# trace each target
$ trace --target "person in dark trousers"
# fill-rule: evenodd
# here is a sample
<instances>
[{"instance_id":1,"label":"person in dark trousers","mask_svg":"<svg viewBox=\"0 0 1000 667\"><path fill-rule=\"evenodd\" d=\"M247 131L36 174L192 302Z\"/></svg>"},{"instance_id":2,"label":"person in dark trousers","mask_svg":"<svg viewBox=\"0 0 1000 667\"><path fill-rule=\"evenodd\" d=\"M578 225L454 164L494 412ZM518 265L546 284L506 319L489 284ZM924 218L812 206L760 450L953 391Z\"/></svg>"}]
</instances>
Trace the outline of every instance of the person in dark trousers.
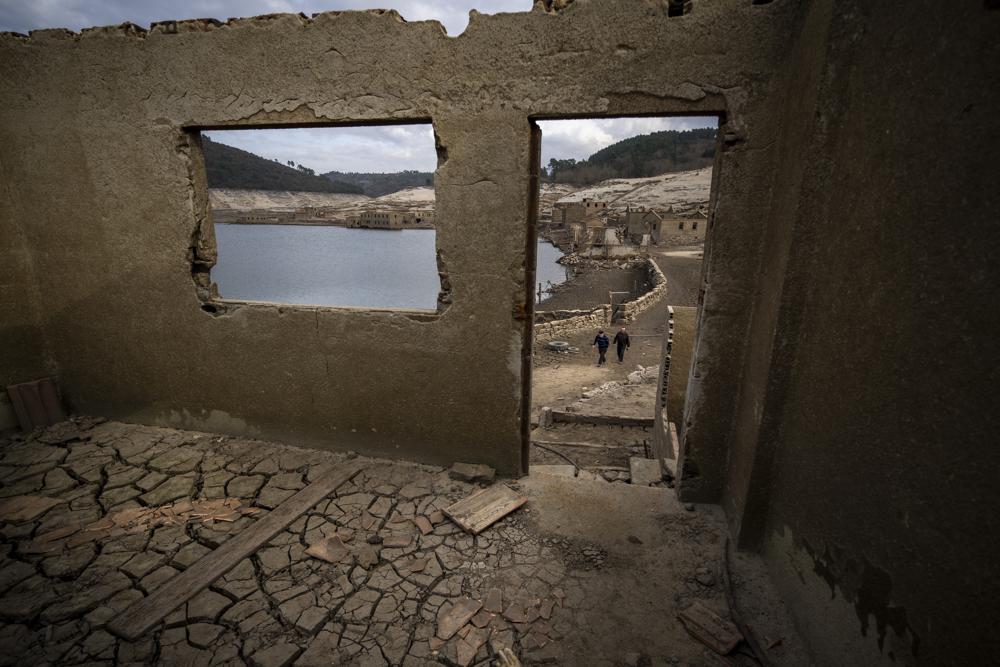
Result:
<instances>
[{"instance_id":1,"label":"person in dark trousers","mask_svg":"<svg viewBox=\"0 0 1000 667\"><path fill-rule=\"evenodd\" d=\"M610 340L603 330L600 330L594 340L592 347L597 347L599 353L598 366L601 366L605 364L606 360L605 356L610 344Z\"/></svg>"},{"instance_id":2,"label":"person in dark trousers","mask_svg":"<svg viewBox=\"0 0 1000 667\"><path fill-rule=\"evenodd\" d=\"M629 336L624 326L616 333L614 340L613 338L615 344L619 363L623 363L625 350L630 347L630 343Z\"/></svg>"}]
</instances>

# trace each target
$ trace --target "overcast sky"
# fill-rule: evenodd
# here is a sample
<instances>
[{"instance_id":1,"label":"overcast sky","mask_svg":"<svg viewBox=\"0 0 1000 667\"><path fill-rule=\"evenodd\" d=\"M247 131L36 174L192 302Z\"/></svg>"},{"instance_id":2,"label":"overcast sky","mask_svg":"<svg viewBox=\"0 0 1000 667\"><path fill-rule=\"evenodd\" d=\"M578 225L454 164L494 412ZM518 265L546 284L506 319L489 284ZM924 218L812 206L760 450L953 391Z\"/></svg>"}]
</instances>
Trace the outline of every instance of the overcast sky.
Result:
<instances>
[{"instance_id":1,"label":"overcast sky","mask_svg":"<svg viewBox=\"0 0 1000 667\"><path fill-rule=\"evenodd\" d=\"M329 0L325 2L305 0L0 0L0 29L25 33L33 29L62 27L77 30L85 27L119 24L127 20L145 27L155 21L187 18L225 18L281 12L301 12L308 15L322 11L382 7L396 9L407 20L438 19L452 36L460 34L466 27L470 8L485 13L528 11L533 0ZM433 133L427 124L377 127L220 131L206 133L214 140L244 149L265 158L305 165L319 173L330 171L390 172L406 170L433 171L436 167ZM545 166L552 157L583 159L605 146L628 137L666 129L683 129L716 126L716 118L635 118L627 119L554 121L541 122L543 131L542 162Z\"/></svg>"},{"instance_id":2,"label":"overcast sky","mask_svg":"<svg viewBox=\"0 0 1000 667\"><path fill-rule=\"evenodd\" d=\"M408 21L436 19L444 24L449 35L456 36L466 28L470 8L485 14L526 11L532 8L532 0L325 0L162 0L0 0L0 31L26 32L40 28L66 28L74 30L96 26L113 25L128 21L144 27L156 21L192 18L213 18L225 20L231 17L243 17L282 12L304 13L308 16L318 12L351 9L388 8L395 9Z\"/></svg>"},{"instance_id":3,"label":"overcast sky","mask_svg":"<svg viewBox=\"0 0 1000 667\"><path fill-rule=\"evenodd\" d=\"M354 172L394 172L406 170L434 171L437 159L432 128L426 124L415 125L219 131L204 132L213 140L240 148L269 159L276 159L283 164L292 161L323 173L331 171ZM632 136L663 130L716 126L716 118L618 118L614 119L541 121L543 135L542 152L543 165L547 165L550 158L582 160L606 146Z\"/></svg>"}]
</instances>

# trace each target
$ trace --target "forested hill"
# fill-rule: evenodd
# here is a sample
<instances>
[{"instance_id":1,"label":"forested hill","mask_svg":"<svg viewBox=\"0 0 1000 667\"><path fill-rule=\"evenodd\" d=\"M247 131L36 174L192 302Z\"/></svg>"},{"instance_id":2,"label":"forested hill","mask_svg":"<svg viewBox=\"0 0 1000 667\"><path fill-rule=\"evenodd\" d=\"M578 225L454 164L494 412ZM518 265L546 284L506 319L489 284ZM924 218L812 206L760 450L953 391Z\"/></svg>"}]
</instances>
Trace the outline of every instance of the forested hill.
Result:
<instances>
[{"instance_id":1,"label":"forested hill","mask_svg":"<svg viewBox=\"0 0 1000 667\"><path fill-rule=\"evenodd\" d=\"M262 158L251 153L213 141L203 135L202 142L209 188L342 193L363 194L360 187L346 183L334 181L314 174L311 170L300 165L295 168Z\"/></svg>"},{"instance_id":2,"label":"forested hill","mask_svg":"<svg viewBox=\"0 0 1000 667\"><path fill-rule=\"evenodd\" d=\"M360 187L367 196L376 197L396 192L410 187L433 186L434 174L430 172L422 172L410 170L394 173L385 173L329 172L322 175L326 178Z\"/></svg>"},{"instance_id":3,"label":"forested hill","mask_svg":"<svg viewBox=\"0 0 1000 667\"><path fill-rule=\"evenodd\" d=\"M547 166L548 178L552 182L588 185L612 178L632 178L654 176L669 172L694 170L713 164L716 128L705 128L682 131L670 130L632 137L611 145L595 153L584 161L551 159Z\"/></svg>"}]
</instances>

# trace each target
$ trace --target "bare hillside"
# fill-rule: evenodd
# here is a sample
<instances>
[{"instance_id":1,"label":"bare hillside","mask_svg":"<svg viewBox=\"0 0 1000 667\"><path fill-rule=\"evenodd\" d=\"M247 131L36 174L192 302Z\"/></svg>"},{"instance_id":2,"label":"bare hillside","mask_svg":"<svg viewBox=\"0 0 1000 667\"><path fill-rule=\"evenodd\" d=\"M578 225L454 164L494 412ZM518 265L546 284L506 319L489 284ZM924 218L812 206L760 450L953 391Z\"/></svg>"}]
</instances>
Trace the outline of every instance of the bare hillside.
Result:
<instances>
[{"instance_id":1,"label":"bare hillside","mask_svg":"<svg viewBox=\"0 0 1000 667\"><path fill-rule=\"evenodd\" d=\"M237 209L254 209L289 210L299 207L347 207L373 201L365 195L333 193L289 191L254 190L232 189L213 189L209 190L210 204L214 210Z\"/></svg>"},{"instance_id":2,"label":"bare hillside","mask_svg":"<svg viewBox=\"0 0 1000 667\"><path fill-rule=\"evenodd\" d=\"M595 185L577 190L560 198L558 202L577 202L586 197L609 202L609 209L622 210L629 206L638 206L666 210L672 207L674 212L681 212L697 208L708 204L711 186L711 166L698 170L669 173L654 177L627 179L615 179L607 180Z\"/></svg>"}]
</instances>

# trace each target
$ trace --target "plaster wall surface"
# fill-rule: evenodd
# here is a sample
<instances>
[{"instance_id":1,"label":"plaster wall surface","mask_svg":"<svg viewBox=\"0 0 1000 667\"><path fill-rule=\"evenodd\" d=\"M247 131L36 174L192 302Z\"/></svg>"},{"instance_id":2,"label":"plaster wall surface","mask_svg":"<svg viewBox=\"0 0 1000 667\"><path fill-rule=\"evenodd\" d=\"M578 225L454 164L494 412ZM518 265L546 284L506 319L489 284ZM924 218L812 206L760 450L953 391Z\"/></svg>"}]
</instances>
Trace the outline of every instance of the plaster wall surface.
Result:
<instances>
[{"instance_id":1,"label":"plaster wall surface","mask_svg":"<svg viewBox=\"0 0 1000 667\"><path fill-rule=\"evenodd\" d=\"M793 2L761 7L734 0L712 2L683 17L668 17L665 2L579 2L562 11L475 16L461 37L448 37L436 22L405 23L393 11L264 16L221 24L205 21L157 24L148 33L129 24L75 33L53 30L0 37L0 82L5 92L0 129L10 187L2 221L4 232L20 228L36 277L16 277L21 310L35 309L70 408L128 420L286 439L317 446L359 449L426 461L479 460L511 473L520 468L521 355L533 306L524 282L532 118L653 113L724 114L733 142L720 162L731 204L720 211L716 254L725 266L706 305L707 330L698 401L707 408L690 442L693 494L719 496L731 397L718 370L739 365L747 313L724 303L751 290L762 210L759 186L771 165L773 72L788 48L784 36L799 19ZM192 263L207 269L216 253L193 128L433 121L443 156L436 174L438 250L451 287L451 303L436 316L248 303L205 313L206 291L192 280ZM4 328L4 345L15 345L17 332ZM41 369L41 361L25 353L27 367Z\"/></svg>"},{"instance_id":2,"label":"plaster wall surface","mask_svg":"<svg viewBox=\"0 0 1000 667\"><path fill-rule=\"evenodd\" d=\"M5 391L6 386L37 379L47 374L51 368L45 347L35 281L33 257L27 244L24 227L28 220L19 208L11 190L14 178L7 168L9 161L0 156L0 219L2 223L2 241L0 247L0 319L0 391L5 392L0 405L0 428L7 428L16 423L12 418L13 413Z\"/></svg>"},{"instance_id":3,"label":"plaster wall surface","mask_svg":"<svg viewBox=\"0 0 1000 667\"><path fill-rule=\"evenodd\" d=\"M743 546L761 546L785 598L824 665L966 665L991 663L1000 649L992 625L1000 610L994 590L1000 575L997 565L1000 456L995 445L1000 416L994 406L1000 356L995 336L1000 320L996 304L1000 170L993 154L1000 141L995 112L1000 106L1000 65L1000 12L985 10L983 3L962 3L941 14L931 2L911 3L904 19L891 3L815 3L804 23L791 80L801 96L789 104L799 108L784 128L790 138L786 171L798 169L802 176L776 198L772 210L783 226L769 227L775 282L757 295L752 332L763 359L748 354L731 448L724 506Z\"/></svg>"}]
</instances>

